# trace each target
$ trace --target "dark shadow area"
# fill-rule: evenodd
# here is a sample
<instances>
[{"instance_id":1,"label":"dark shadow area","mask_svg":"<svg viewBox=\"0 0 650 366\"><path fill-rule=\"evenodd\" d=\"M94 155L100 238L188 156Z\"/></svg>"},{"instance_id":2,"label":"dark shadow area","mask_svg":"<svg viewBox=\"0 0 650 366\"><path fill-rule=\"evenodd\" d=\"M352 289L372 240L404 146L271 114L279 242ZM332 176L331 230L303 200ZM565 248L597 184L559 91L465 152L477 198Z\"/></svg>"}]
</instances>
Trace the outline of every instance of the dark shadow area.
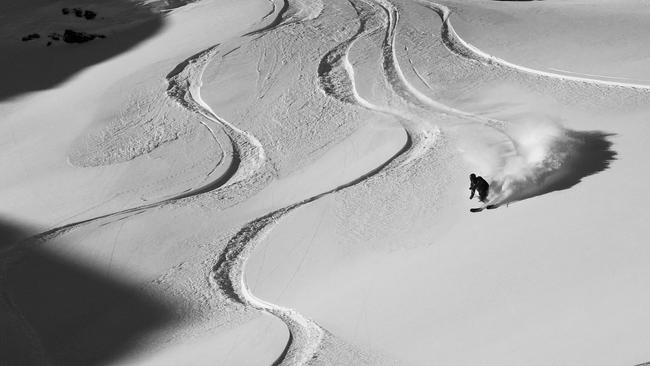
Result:
<instances>
[{"instance_id":1,"label":"dark shadow area","mask_svg":"<svg viewBox=\"0 0 650 366\"><path fill-rule=\"evenodd\" d=\"M613 143L607 139L614 135L596 131L589 131L583 132L568 130L566 134L568 139L555 146L553 150L563 152L565 156L558 167L554 169L545 169L538 172L533 179L523 180L515 183L511 192L500 204L506 204L542 195L556 191L568 189L581 182L583 178L606 170L616 158L617 154L612 148Z\"/></svg>"},{"instance_id":2,"label":"dark shadow area","mask_svg":"<svg viewBox=\"0 0 650 366\"><path fill-rule=\"evenodd\" d=\"M131 349L140 338L147 333L172 323L174 315L170 302L145 294L135 286L109 277L93 269L65 258L44 248L42 244L24 241L16 245L16 240L27 236L19 226L0 221L0 365L101 365L115 359Z\"/></svg>"},{"instance_id":3,"label":"dark shadow area","mask_svg":"<svg viewBox=\"0 0 650 366\"><path fill-rule=\"evenodd\" d=\"M66 7L67 1L56 2L39 0L20 0L20 7L13 2L0 3L0 13L6 23L0 26L3 36L0 40L0 69L4 79L0 86L0 101L8 99L29 92L52 88L65 81L81 70L125 52L141 42L153 36L162 28L164 22L163 13L129 0L97 1L89 2L88 7L95 15L90 19L75 17L71 10Z\"/></svg>"}]
</instances>

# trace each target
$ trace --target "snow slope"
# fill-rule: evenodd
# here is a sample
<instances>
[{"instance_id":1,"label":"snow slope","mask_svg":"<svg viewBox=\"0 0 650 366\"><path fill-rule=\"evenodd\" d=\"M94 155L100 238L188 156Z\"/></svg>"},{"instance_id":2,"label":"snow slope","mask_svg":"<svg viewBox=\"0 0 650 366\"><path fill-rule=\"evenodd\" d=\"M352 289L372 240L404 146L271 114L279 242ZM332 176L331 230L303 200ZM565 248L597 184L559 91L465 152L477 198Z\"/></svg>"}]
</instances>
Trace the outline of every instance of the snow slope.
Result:
<instances>
[{"instance_id":1,"label":"snow slope","mask_svg":"<svg viewBox=\"0 0 650 366\"><path fill-rule=\"evenodd\" d=\"M0 101L2 120L0 202L2 321L2 362L12 364L286 364L521 364L635 365L648 361L648 254L644 189L648 136L647 117L650 88L644 82L645 39L640 36L639 2L468 2L416 0L203 0L186 4L151 2L128 19L106 16L111 51L98 61L83 55L84 47L102 48L99 43L52 49L62 59L82 59L78 67L46 80L36 72L26 88L8 89L12 95ZM469 214L478 203L466 200L469 172L476 172L491 181L491 200L499 209ZM50 49L6 37L1 45L26 62L47 54ZM59 26L58 7L75 4L33 4L46 24ZM137 14L157 24L145 34L128 32L141 24ZM34 24L16 19L6 32L19 34ZM8 10L24 17L27 9L17 6ZM602 22L615 13L617 22ZM629 34L622 43L615 34Z\"/></svg>"}]
</instances>

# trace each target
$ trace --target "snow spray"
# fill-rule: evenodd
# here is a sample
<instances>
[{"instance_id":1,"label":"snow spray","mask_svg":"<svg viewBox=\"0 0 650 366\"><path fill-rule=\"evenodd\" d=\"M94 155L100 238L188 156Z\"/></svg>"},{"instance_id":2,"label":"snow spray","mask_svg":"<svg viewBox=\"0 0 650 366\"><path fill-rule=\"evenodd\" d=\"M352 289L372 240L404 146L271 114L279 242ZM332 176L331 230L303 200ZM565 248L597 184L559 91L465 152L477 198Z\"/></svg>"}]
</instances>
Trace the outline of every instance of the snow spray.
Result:
<instances>
[{"instance_id":1,"label":"snow spray","mask_svg":"<svg viewBox=\"0 0 650 366\"><path fill-rule=\"evenodd\" d=\"M514 125L509 126L505 132L511 142L512 146L509 152L501 155L498 168L494 169L491 177L491 193L496 196L501 203L514 201L533 196L560 180L567 172L567 163L575 146L580 142L571 135L568 130L557 123L549 120L539 119L529 119L524 121L519 121Z\"/></svg>"}]
</instances>

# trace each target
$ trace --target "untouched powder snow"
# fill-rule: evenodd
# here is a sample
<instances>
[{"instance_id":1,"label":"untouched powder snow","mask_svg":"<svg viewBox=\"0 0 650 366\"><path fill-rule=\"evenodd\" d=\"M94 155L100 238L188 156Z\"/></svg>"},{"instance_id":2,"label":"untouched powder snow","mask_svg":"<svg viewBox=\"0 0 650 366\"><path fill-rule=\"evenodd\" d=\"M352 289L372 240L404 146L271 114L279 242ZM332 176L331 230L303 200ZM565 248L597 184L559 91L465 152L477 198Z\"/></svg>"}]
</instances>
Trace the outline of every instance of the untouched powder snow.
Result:
<instances>
[{"instance_id":1,"label":"untouched powder snow","mask_svg":"<svg viewBox=\"0 0 650 366\"><path fill-rule=\"evenodd\" d=\"M0 295L0 364L41 365L431 365L638 365L648 362L650 253L645 170L648 160L650 96L643 2L636 0L587 2L579 0L534 2L426 0L229 0L92 2L32 0L0 6L0 66L8 76L0 91ZM468 200L468 175L473 172L490 181L489 211L468 212L482 203ZM53 41L53 34L67 28L105 36L80 45ZM96 20L75 16L75 7L98 13Z\"/></svg>"}]
</instances>

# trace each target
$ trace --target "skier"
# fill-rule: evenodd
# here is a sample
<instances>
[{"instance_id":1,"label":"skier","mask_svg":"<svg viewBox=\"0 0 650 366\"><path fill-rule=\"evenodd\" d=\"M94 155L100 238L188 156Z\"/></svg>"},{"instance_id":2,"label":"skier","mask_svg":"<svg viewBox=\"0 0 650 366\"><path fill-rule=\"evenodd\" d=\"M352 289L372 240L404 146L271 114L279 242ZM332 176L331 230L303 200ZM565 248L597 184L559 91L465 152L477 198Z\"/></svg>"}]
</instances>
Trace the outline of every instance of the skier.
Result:
<instances>
[{"instance_id":1,"label":"skier","mask_svg":"<svg viewBox=\"0 0 650 366\"><path fill-rule=\"evenodd\" d=\"M478 191L479 198L481 202L485 202L487 199L489 189L489 185L487 181L481 177L475 175L473 172L470 176L470 188L471 194L469 198L471 199L475 196L475 191Z\"/></svg>"}]
</instances>

